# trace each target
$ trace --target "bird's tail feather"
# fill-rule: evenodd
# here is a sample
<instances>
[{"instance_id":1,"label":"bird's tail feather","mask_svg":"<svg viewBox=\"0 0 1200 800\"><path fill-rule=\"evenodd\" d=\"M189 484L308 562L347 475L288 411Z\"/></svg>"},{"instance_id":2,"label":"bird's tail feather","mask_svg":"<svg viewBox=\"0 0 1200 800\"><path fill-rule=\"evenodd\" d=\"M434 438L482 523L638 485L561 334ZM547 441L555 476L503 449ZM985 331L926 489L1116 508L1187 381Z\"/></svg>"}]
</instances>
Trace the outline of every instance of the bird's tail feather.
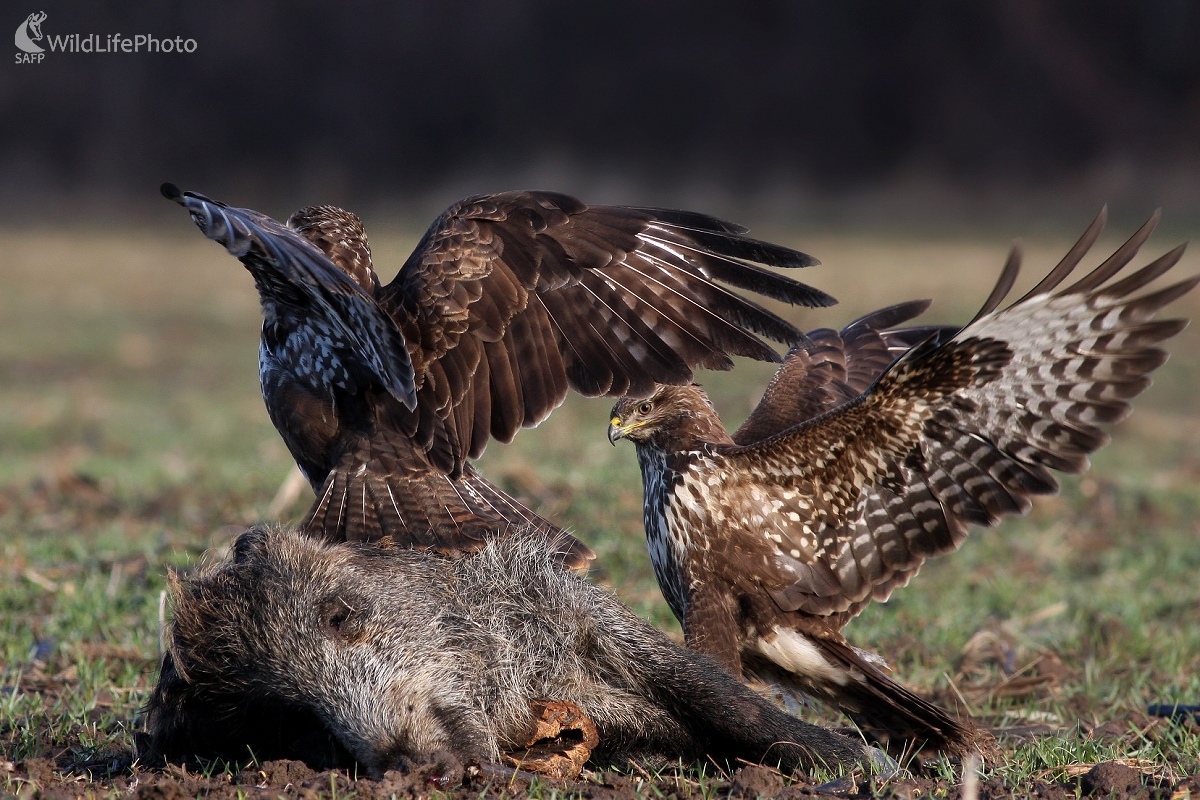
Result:
<instances>
[{"instance_id":1,"label":"bird's tail feather","mask_svg":"<svg viewBox=\"0 0 1200 800\"><path fill-rule=\"evenodd\" d=\"M993 746L992 736L968 718L959 718L917 695L890 677L866 655L844 642L816 636L807 636L791 630L777 629L775 640L747 663L748 671L758 678L788 689L798 690L832 705L848 715L869 736L897 756L935 751L952 756L963 756L975 752L990 752Z\"/></svg>"},{"instance_id":2,"label":"bird's tail feather","mask_svg":"<svg viewBox=\"0 0 1200 800\"><path fill-rule=\"evenodd\" d=\"M523 535L536 531L548 538L555 553L570 567L583 567L595 556L591 549L567 532L544 519L469 468L457 479L436 471L378 470L340 466L329 473L301 526L305 532L329 541L378 541L388 545L436 550L447 553L470 552L482 547L489 538L508 535Z\"/></svg>"}]
</instances>

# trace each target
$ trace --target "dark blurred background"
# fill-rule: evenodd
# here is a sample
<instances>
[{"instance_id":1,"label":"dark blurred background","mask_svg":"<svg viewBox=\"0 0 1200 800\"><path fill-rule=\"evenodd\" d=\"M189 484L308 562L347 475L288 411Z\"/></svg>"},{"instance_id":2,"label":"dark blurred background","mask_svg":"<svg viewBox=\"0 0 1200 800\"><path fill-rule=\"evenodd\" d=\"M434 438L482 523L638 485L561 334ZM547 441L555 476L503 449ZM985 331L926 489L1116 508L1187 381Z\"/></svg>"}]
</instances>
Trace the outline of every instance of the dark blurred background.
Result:
<instances>
[{"instance_id":1,"label":"dark blurred background","mask_svg":"<svg viewBox=\"0 0 1200 800\"><path fill-rule=\"evenodd\" d=\"M510 188L555 188L594 200L681 205L712 211L834 221L844 215L1028 214L1041 207L1094 210L1105 201L1141 212L1162 204L1189 218L1200 204L1200 4L1186 0L1119 0L942 2L749 2L722 4L617 0L592 5L547 0L380 2L163 3L156 0L82 3L32 0L5 5L0 30L14 30L32 11L44 11L46 37L72 33L195 39L196 53L47 53L41 64L0 67L0 210L8 221L127 217L154 221L170 212L155 195L163 180L282 215L301 204L330 201L374 213L416 214L425 220L458 196Z\"/></svg>"}]
</instances>

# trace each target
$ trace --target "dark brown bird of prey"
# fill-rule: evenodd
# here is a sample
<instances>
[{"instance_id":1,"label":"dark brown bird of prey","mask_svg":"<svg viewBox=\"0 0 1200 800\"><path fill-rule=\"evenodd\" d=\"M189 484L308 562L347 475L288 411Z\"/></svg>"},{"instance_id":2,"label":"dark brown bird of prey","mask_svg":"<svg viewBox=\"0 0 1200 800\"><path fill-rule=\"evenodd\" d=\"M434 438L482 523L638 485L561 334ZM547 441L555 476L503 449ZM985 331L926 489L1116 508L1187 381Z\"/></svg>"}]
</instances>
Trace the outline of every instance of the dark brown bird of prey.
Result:
<instances>
[{"instance_id":1,"label":"dark brown bird of prey","mask_svg":"<svg viewBox=\"0 0 1200 800\"><path fill-rule=\"evenodd\" d=\"M746 237L745 229L699 213L648 208L589 206L563 194L529 191L480 196L453 205L434 222L390 284L380 284L360 218L347 211L327 206L302 209L284 225L258 212L232 207L167 184L162 193L185 207L201 230L239 259L254 277L264 316L260 350L260 381L269 416L318 497L302 525L308 532L333 540L387 539L396 544L451 551L477 548L485 537L513 526L558 530L479 475L467 460L481 455L490 437L509 442L519 428L537 425L574 389L589 396L649 393L657 383L689 383L695 367L729 369L732 355L778 361L780 356L759 337L791 345L804 339L800 330L722 284L802 306L829 306L832 297L760 266L794 268L818 263L806 254ZM558 538L570 563L580 564L592 555L586 546L564 533Z\"/></svg>"},{"instance_id":2,"label":"dark brown bird of prey","mask_svg":"<svg viewBox=\"0 0 1200 800\"><path fill-rule=\"evenodd\" d=\"M880 660L848 644L841 629L866 606L908 582L926 559L958 548L971 524L996 525L1003 515L1027 512L1031 496L1056 492L1055 472L1079 473L1088 467L1087 455L1108 441L1100 426L1121 420L1167 354L1155 345L1182 330L1185 321L1152 319L1159 310L1197 285L1199 276L1135 298L1132 294L1177 264L1183 246L1125 277L1119 276L1154 229L1154 218L1099 267L1068 288L1058 288L1083 258L1103 228L1103 213L1059 264L1021 300L999 309L1018 273L1019 257L1015 249L989 298L971 323L960 328L892 328L923 312L928 302L902 304L864 316L839 332L818 329L791 351L746 423L730 436L699 386L662 386L645 399L622 398L614 408L608 438L634 441L643 477L645 529L655 575L691 646L710 654L735 674L750 673L829 701L879 737L952 753L969 752L980 740L978 730L914 695L885 674Z\"/></svg>"}]
</instances>

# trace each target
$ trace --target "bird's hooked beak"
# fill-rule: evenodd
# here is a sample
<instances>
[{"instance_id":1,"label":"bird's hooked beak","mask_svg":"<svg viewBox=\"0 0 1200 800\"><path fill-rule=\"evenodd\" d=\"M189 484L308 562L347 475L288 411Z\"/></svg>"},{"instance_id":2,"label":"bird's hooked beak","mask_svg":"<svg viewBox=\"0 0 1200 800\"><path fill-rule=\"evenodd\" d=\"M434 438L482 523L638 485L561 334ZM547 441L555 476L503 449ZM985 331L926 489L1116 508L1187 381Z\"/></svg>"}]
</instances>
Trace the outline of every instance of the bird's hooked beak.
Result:
<instances>
[{"instance_id":1,"label":"bird's hooked beak","mask_svg":"<svg viewBox=\"0 0 1200 800\"><path fill-rule=\"evenodd\" d=\"M645 425L647 420L639 419L635 416L633 420L627 421L619 414L614 410L613 416L611 417L608 432L609 442L615 446L617 441L623 438L627 438L632 431Z\"/></svg>"},{"instance_id":2,"label":"bird's hooked beak","mask_svg":"<svg viewBox=\"0 0 1200 800\"><path fill-rule=\"evenodd\" d=\"M618 440L624 437L629 429L622 425L622 420L620 416L614 415L610 420L608 431L608 438L611 444L615 446Z\"/></svg>"}]
</instances>

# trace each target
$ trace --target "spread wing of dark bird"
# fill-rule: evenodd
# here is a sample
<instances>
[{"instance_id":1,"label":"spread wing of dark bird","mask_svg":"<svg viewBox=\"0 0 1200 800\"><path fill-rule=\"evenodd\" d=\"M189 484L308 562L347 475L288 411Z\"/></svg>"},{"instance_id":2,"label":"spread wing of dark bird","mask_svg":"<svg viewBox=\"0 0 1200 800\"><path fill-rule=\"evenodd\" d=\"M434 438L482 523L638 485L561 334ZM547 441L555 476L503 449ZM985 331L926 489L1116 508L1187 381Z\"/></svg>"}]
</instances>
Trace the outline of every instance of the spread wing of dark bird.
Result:
<instances>
[{"instance_id":1,"label":"spread wing of dark bird","mask_svg":"<svg viewBox=\"0 0 1200 800\"><path fill-rule=\"evenodd\" d=\"M480 495L462 481L483 481L466 463L481 454L490 437L509 442L518 429L538 424L573 389L587 396L649 394L657 383L689 383L695 368L728 369L733 355L780 360L765 339L795 345L803 333L734 289L806 306L829 305L833 298L769 269L810 266L816 260L796 251L750 238L736 225L697 213L649 208L590 206L564 195L547 192L513 192L472 198L454 205L436 220L390 284L379 283L361 222L352 213L330 207L304 208L283 225L252 210L233 208L199 195L164 186L164 194L185 206L205 235L222 244L252 272L263 303L262 386L272 419L318 496L307 526L331 538L375 538L383 534L410 543L418 526L433 525L433 545L450 549L474 547L484 532L507 520L506 512L490 512L475 498L501 491L492 485Z\"/></svg>"},{"instance_id":2,"label":"spread wing of dark bird","mask_svg":"<svg viewBox=\"0 0 1200 800\"><path fill-rule=\"evenodd\" d=\"M1158 345L1184 328L1183 320L1155 320L1156 313L1200 282L1200 275L1138 295L1180 260L1182 246L1127 275L1125 270L1153 230L1156 216L1102 264L1073 284L1064 286L1102 230L1102 214L1061 262L1021 299L1000 308L1017 277L1020 259L1014 250L980 313L966 327L894 327L924 311L925 302L896 305L859 319L841 331L815 331L790 353L747 422L731 437L698 386L661 387L645 400L623 399L615 406L609 439L628 438L637 444L646 494L646 529L657 577L687 636L734 669L768 662L870 722L872 705L892 710L907 703L893 682L867 662L856 664L839 631L850 618L912 578L926 559L959 547L971 524L995 525L1004 515L1027 512L1032 496L1056 491L1054 472L1078 473L1087 468L1087 456L1108 441L1103 427L1121 420L1167 355ZM926 739L956 749L972 736L926 707L906 723ZM901 719L873 719L896 734ZM863 677L836 682L828 676L852 673Z\"/></svg>"}]
</instances>

